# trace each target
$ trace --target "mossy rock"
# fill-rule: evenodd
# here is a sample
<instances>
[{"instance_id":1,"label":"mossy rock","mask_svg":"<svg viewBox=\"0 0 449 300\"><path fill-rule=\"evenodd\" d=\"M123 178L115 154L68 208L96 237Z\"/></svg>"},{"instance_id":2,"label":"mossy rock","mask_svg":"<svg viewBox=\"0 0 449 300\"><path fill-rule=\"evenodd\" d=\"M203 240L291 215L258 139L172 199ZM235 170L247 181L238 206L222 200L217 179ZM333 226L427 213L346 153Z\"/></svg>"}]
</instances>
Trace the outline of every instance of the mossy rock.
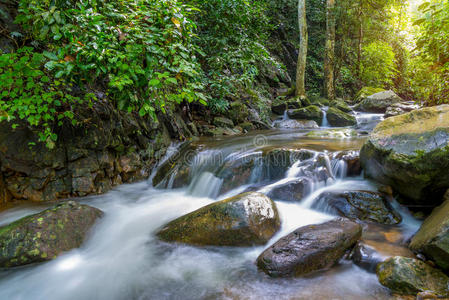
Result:
<instances>
[{"instance_id":1,"label":"mossy rock","mask_svg":"<svg viewBox=\"0 0 449 300\"><path fill-rule=\"evenodd\" d=\"M291 119L306 120L311 120L316 121L320 125L323 119L323 112L318 106L312 105L309 106L303 108L288 110L288 115Z\"/></svg>"},{"instance_id":2,"label":"mossy rock","mask_svg":"<svg viewBox=\"0 0 449 300\"><path fill-rule=\"evenodd\" d=\"M263 245L280 229L280 221L277 209L274 202L269 198L261 193L253 192L248 192L206 206L172 221L163 227L157 234L163 241L184 243L194 245L202 246L206 245L219 246L242 246Z\"/></svg>"},{"instance_id":3,"label":"mossy rock","mask_svg":"<svg viewBox=\"0 0 449 300\"><path fill-rule=\"evenodd\" d=\"M18 220L6 226L0 228L0 267L12 267L47 261L55 258L61 253L81 246L87 234L98 218L104 214L100 210L86 205L82 205L73 201L69 201L43 211L37 214L31 215Z\"/></svg>"},{"instance_id":4,"label":"mossy rock","mask_svg":"<svg viewBox=\"0 0 449 300\"><path fill-rule=\"evenodd\" d=\"M352 115L348 113L342 111L335 107L330 107L327 112L327 119L330 125L335 127L339 127L352 126L357 125L357 121L355 117Z\"/></svg>"},{"instance_id":5,"label":"mossy rock","mask_svg":"<svg viewBox=\"0 0 449 300\"><path fill-rule=\"evenodd\" d=\"M320 107L324 106L328 106L330 105L330 101L327 99L326 98L315 95L312 95L307 98L311 104L312 105L320 106Z\"/></svg>"},{"instance_id":6,"label":"mossy rock","mask_svg":"<svg viewBox=\"0 0 449 300\"><path fill-rule=\"evenodd\" d=\"M413 111L409 113L389 118L378 124L362 148L360 156L362 165L366 176L386 185L390 185L395 191L402 195L402 199L408 203L431 205L441 204L445 192L449 187L449 146L449 105L442 105Z\"/></svg>"},{"instance_id":7,"label":"mossy rock","mask_svg":"<svg viewBox=\"0 0 449 300\"><path fill-rule=\"evenodd\" d=\"M343 112L350 113L348 112L352 112L352 109L348 104L341 100L335 100L331 102L330 102L329 106L338 109Z\"/></svg>"},{"instance_id":8,"label":"mossy rock","mask_svg":"<svg viewBox=\"0 0 449 300\"><path fill-rule=\"evenodd\" d=\"M445 202L439 207L435 208L431 215L426 219L418 231L412 239L409 247L416 252L423 253L428 258L435 262L439 267L446 271L449 271L449 189L445 196Z\"/></svg>"},{"instance_id":9,"label":"mossy rock","mask_svg":"<svg viewBox=\"0 0 449 300\"><path fill-rule=\"evenodd\" d=\"M249 111L247 106L243 103L239 101L233 101L235 102L231 102L228 111L228 115L229 117L233 122L235 124L241 123L246 122L249 116Z\"/></svg>"},{"instance_id":10,"label":"mossy rock","mask_svg":"<svg viewBox=\"0 0 449 300\"><path fill-rule=\"evenodd\" d=\"M227 118L221 117L215 117L213 121L214 125L218 127L229 128L233 128L234 126L234 125L233 121Z\"/></svg>"},{"instance_id":11,"label":"mossy rock","mask_svg":"<svg viewBox=\"0 0 449 300\"><path fill-rule=\"evenodd\" d=\"M360 102L369 96L370 96L377 93L385 91L385 90L381 88L371 87L363 87L356 95L355 100L353 101L355 104Z\"/></svg>"},{"instance_id":12,"label":"mossy rock","mask_svg":"<svg viewBox=\"0 0 449 300\"><path fill-rule=\"evenodd\" d=\"M396 293L404 295L415 295L420 292L431 291L440 296L445 296L449 295L449 278L441 271L433 268L424 262L411 258L397 256L388 259L378 265L376 272L380 283Z\"/></svg>"},{"instance_id":13,"label":"mossy rock","mask_svg":"<svg viewBox=\"0 0 449 300\"><path fill-rule=\"evenodd\" d=\"M383 224L392 225L400 223L402 219L401 215L390 205L388 197L380 193L369 191L348 191L346 192L325 192L320 195L314 205L314 208L327 207L326 212L330 212L354 220L359 220Z\"/></svg>"}]
</instances>

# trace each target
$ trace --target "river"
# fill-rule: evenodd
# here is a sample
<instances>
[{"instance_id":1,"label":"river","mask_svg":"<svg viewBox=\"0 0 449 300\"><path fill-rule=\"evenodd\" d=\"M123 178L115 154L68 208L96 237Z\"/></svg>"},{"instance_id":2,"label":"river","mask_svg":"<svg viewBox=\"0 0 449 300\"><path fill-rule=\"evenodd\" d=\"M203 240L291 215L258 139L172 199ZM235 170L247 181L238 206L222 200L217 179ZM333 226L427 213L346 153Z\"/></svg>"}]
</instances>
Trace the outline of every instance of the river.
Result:
<instances>
[{"instance_id":1,"label":"river","mask_svg":"<svg viewBox=\"0 0 449 300\"><path fill-rule=\"evenodd\" d=\"M289 279L274 279L257 270L255 260L263 250L284 235L303 225L322 223L335 217L314 202L321 192L329 190L377 190L377 185L359 176L347 177L347 166L334 155L341 151L359 151L367 136L343 138L312 138L306 136L308 129L260 131L240 136L215 138L203 138L193 144L195 152L185 152L183 158L190 166L189 185L179 188L154 188L151 179L145 182L121 186L104 195L87 197L79 201L103 210L106 214L95 226L88 239L81 248L70 251L50 262L0 272L0 299L240 299L390 299L389 291L379 284L375 274L357 266L349 260L342 260L340 264L330 270L316 273L303 278ZM333 177L323 182L315 178L305 198L301 202L275 200L282 222L281 229L265 246L244 248L222 247L195 247L160 242L155 236L158 229L169 221L203 206L250 189L266 192L284 182L304 175L302 168L318 158L324 158L326 167ZM223 165L230 161L250 157L255 159L267 150L278 148L303 149L313 151L314 155L308 162L300 161L290 166L282 178L270 181L263 173L263 168L256 162L247 181L220 194L223 180L216 176ZM405 209L395 204L403 217L401 225L389 226L364 225L364 238L388 256L390 246L398 245L410 237L420 225ZM19 206L0 213L0 225L43 209L43 206ZM368 130L367 124L380 118L370 115L365 118L358 116L361 131ZM167 174L162 186L173 186L173 174ZM176 153L178 146L174 146L169 153Z\"/></svg>"}]
</instances>

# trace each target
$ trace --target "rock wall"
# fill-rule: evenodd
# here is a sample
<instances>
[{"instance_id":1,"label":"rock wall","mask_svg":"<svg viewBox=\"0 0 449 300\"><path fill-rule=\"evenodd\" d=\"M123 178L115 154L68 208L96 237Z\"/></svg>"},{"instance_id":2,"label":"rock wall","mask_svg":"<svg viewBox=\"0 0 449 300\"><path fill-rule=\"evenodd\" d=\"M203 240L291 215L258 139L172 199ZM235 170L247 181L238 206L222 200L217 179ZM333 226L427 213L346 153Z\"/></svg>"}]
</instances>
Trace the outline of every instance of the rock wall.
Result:
<instances>
[{"instance_id":1,"label":"rock wall","mask_svg":"<svg viewBox=\"0 0 449 300\"><path fill-rule=\"evenodd\" d=\"M24 125L13 130L8 122L0 123L0 204L17 200L48 201L69 197L104 193L119 184L133 182L147 178L152 167L165 153L172 139L184 139L193 135L184 121L185 118L178 113L160 118L163 122L155 122L140 117L136 114L130 114L116 111L109 104L97 104L92 108L85 108L78 113L80 120L86 120L79 126L63 125L58 132L59 138L56 146L52 151L36 141L36 134Z\"/></svg>"}]
</instances>

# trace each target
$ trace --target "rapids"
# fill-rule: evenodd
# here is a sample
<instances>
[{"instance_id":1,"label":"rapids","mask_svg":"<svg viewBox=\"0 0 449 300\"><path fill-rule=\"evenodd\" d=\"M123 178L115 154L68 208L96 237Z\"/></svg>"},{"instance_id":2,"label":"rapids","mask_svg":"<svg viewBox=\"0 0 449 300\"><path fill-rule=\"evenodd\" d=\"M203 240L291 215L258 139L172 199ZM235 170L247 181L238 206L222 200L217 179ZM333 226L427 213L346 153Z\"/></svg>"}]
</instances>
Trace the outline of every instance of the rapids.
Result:
<instances>
[{"instance_id":1,"label":"rapids","mask_svg":"<svg viewBox=\"0 0 449 300\"><path fill-rule=\"evenodd\" d=\"M193 143L197 151L184 153L182 159L190 165L189 184L181 188L172 189L174 174L167 174L164 183L168 188L154 188L150 181L121 186L104 195L82 198L81 202L97 207L105 212L105 216L96 225L90 236L81 248L70 251L47 263L0 271L0 299L235 299L390 299L389 292L378 283L376 275L362 269L346 259L330 270L313 274L304 278L288 279L274 279L257 270L255 260L263 250L284 235L303 225L320 223L335 217L326 213L326 207L312 208L317 196L324 191L341 190L377 190L375 184L360 177L348 177L346 163L334 156L336 152L349 150L358 151L365 140L364 136L345 139L323 139L306 137L307 130L269 130L233 137L205 138ZM326 168L331 176L326 181L313 177L305 198L299 202L275 200L281 217L282 227L266 246L243 248L221 247L208 247L202 248L162 243L155 236L155 232L168 221L213 202L239 193L249 188L265 192L291 179L307 176L306 169L320 158L325 160L319 168ZM288 168L283 179L267 180L260 157L265 150L285 147L311 150L314 156L296 162ZM224 180L216 175L226 162L243 158L254 159L255 163L246 182L224 193L219 193ZM389 242L383 237L392 232L398 235L400 241L406 241L417 229L419 224L407 211L396 203L404 221L398 226L365 226L369 236L381 245ZM47 205L33 206L28 205L13 208L0 213L0 226L22 217L41 210ZM362 124L358 127L365 130L380 118L371 116L357 116ZM176 153L179 145L169 150L166 160Z\"/></svg>"}]
</instances>

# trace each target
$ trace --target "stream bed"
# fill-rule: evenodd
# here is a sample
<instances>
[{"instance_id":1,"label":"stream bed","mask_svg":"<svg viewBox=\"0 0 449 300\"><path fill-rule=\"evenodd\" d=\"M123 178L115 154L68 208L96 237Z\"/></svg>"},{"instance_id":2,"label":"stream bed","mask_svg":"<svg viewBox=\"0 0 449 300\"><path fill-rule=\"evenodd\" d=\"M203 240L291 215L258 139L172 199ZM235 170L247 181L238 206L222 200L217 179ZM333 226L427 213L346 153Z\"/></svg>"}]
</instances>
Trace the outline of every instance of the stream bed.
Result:
<instances>
[{"instance_id":1,"label":"stream bed","mask_svg":"<svg viewBox=\"0 0 449 300\"><path fill-rule=\"evenodd\" d=\"M106 214L95 226L88 239L81 248L70 251L49 262L0 272L0 299L346 299L391 299L390 292L379 284L375 274L359 267L349 260L342 260L340 264L329 270L294 279L274 279L257 270L255 260L261 252L280 238L301 226L321 223L336 217L314 201L323 191L377 190L378 186L360 176L347 176L347 166L334 154L344 151L359 151L366 137L362 135L348 138L313 138L305 136L310 130L293 130L273 130L256 132L242 136L200 139L194 143L195 152L185 153L183 159L190 167L188 182L184 187L172 188L174 174L168 174L162 184L164 188L153 188L151 179L145 182L121 186L104 195L87 197L79 201L103 210ZM274 199L280 214L281 230L264 246L243 248L231 247L193 247L185 245L163 243L155 237L155 233L167 222L203 206L250 189L267 193L272 189L290 179L305 176L305 165L319 159L324 159L324 166L332 177L325 180L313 178L306 196L300 201L286 201ZM313 157L298 161L288 167L282 178L271 180L265 175L263 166L255 162L246 182L222 191L223 181L217 175L228 162L247 157L254 159L265 152L276 148L305 149L314 153ZM393 203L404 219L400 225L364 225L364 240L385 255L393 254L421 225L405 209ZM22 217L42 210L46 205L28 206L15 207L0 213L0 226ZM378 117L369 116L369 122L363 122L363 130L367 129L365 125ZM176 153L177 149L175 145L169 153Z\"/></svg>"}]
</instances>

